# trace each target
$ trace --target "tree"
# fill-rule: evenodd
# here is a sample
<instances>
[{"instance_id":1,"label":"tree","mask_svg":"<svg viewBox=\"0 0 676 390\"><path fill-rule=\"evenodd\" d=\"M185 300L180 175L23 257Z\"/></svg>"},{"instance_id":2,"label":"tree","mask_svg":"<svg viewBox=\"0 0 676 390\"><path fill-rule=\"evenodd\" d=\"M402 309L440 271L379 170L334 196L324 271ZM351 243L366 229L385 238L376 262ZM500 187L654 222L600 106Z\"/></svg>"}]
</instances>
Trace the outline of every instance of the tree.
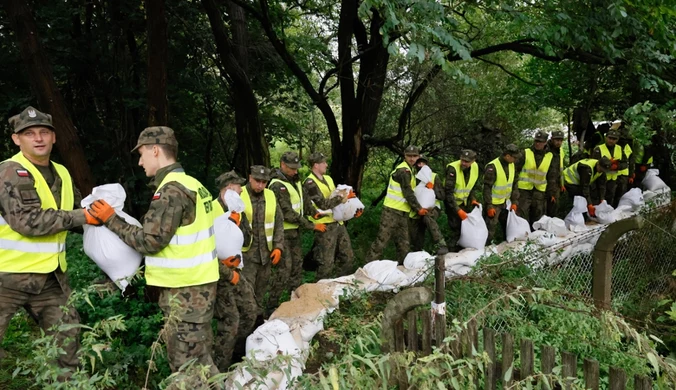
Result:
<instances>
[{"instance_id":1,"label":"tree","mask_svg":"<svg viewBox=\"0 0 676 390\"><path fill-rule=\"evenodd\" d=\"M165 12L164 0L147 0L145 3L146 7L148 39L148 70L147 74L148 96L148 126L168 125L167 70L166 64L168 59L167 50L167 23Z\"/></svg>"}]
</instances>

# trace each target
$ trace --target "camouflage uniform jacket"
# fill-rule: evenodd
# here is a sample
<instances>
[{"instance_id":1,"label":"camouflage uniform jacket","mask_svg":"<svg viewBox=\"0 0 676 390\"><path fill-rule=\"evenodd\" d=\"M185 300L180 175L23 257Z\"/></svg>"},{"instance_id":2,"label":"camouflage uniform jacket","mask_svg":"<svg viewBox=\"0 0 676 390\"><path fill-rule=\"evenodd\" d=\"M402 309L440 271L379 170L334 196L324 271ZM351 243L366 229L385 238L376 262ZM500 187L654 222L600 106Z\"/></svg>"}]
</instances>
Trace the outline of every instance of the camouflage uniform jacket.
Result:
<instances>
[{"instance_id":1,"label":"camouflage uniform jacket","mask_svg":"<svg viewBox=\"0 0 676 390\"><path fill-rule=\"evenodd\" d=\"M404 197L411 208L412 211L416 212L422 208L415 197L414 191L410 184L411 180L412 172L410 168L398 168L392 175L393 180L399 183L401 187Z\"/></svg>"},{"instance_id":2,"label":"camouflage uniform jacket","mask_svg":"<svg viewBox=\"0 0 676 390\"><path fill-rule=\"evenodd\" d=\"M25 169L18 163L10 161L0 164L0 179L3 184L0 194L0 214L11 228L18 233L28 237L51 235L65 230L69 230L85 225L85 217L80 207L81 195L77 188L73 186L74 198L74 211L48 209L42 210L40 199L34 186L34 180L31 174L24 176ZM8 273L0 272L0 285L7 288L29 293L36 294L41 291L50 274L24 273ZM49 167L36 166L40 171L48 184L57 204L60 204L62 182L50 163ZM64 292L69 294L69 289L65 280L65 276L57 266L55 274ZM17 172L22 171L22 176Z\"/></svg>"},{"instance_id":3,"label":"camouflage uniform jacket","mask_svg":"<svg viewBox=\"0 0 676 390\"><path fill-rule=\"evenodd\" d=\"M621 154L621 158L618 162L618 167L617 171L620 171L624 169L629 167L628 159L624 152L624 147L617 144L616 146L620 148L622 152ZM602 156L599 146L596 146L592 153L591 158L594 159L601 160ZM611 157L613 156L613 150L609 147L608 147Z\"/></svg>"},{"instance_id":4,"label":"camouflage uniform jacket","mask_svg":"<svg viewBox=\"0 0 676 390\"><path fill-rule=\"evenodd\" d=\"M554 147L549 140L545 149L553 154L552 163L552 168L555 172L555 174L559 179L558 185L560 189L562 173L561 162L560 164L561 158L562 148L560 147L558 148Z\"/></svg>"},{"instance_id":5,"label":"camouflage uniform jacket","mask_svg":"<svg viewBox=\"0 0 676 390\"><path fill-rule=\"evenodd\" d=\"M591 167L587 165L583 164L578 164L577 170L580 177L580 185L583 195L587 201L588 205L592 205L591 190L591 180L594 173ZM607 178L605 174L601 174L596 180L595 183L598 192L599 198L599 202L605 199L606 188L606 184Z\"/></svg>"},{"instance_id":6,"label":"camouflage uniform jacket","mask_svg":"<svg viewBox=\"0 0 676 390\"><path fill-rule=\"evenodd\" d=\"M492 195L493 187L497 178L497 173L496 169L492 163L488 163L486 167L483 178L484 182L483 195L483 199L484 209L486 209L490 206L493 205L492 200ZM503 170L506 176L509 175L509 163L503 159L502 155L499 159ZM512 190L513 195L518 189L518 178L516 174L516 169L515 169L513 185Z\"/></svg>"},{"instance_id":7,"label":"camouflage uniform jacket","mask_svg":"<svg viewBox=\"0 0 676 390\"><path fill-rule=\"evenodd\" d=\"M455 199L455 189L456 181L457 177L456 170L453 166L448 166L446 172L446 177L444 190L446 196L445 200L447 207L451 207L452 210L456 213L458 212L459 208ZM471 204L476 198L476 190L477 186L475 182L475 186L471 189L466 202L467 205ZM463 170L464 177L468 180L469 178L471 166ZM479 176L481 173L479 171ZM478 178L477 181L478 184Z\"/></svg>"},{"instance_id":8,"label":"camouflage uniform jacket","mask_svg":"<svg viewBox=\"0 0 676 390\"><path fill-rule=\"evenodd\" d=\"M554 190L560 188L559 176L557 176L559 162L554 155L553 157L546 176L547 184L546 197L549 198L554 195ZM545 148L542 150L537 150L533 145L529 149L533 152L535 161L538 166L541 163L546 153L551 152ZM525 153L523 153L520 158L520 159L515 162L515 174L517 183L521 171L525 163ZM518 182L512 193L512 203L518 205L519 195Z\"/></svg>"},{"instance_id":9,"label":"camouflage uniform jacket","mask_svg":"<svg viewBox=\"0 0 676 390\"><path fill-rule=\"evenodd\" d=\"M278 205L282 211L284 222L298 224L302 229L311 230L314 228L314 224L304 217L307 215L314 216L317 212L316 208L312 205L312 202L305 189L305 187L300 187L303 191L303 215L301 215L294 210L293 210L288 190L282 183L275 183L269 184L269 189L273 191L277 199ZM274 174L277 179L287 183L296 188L299 180L298 176L289 179L279 168Z\"/></svg>"},{"instance_id":10,"label":"camouflage uniform jacket","mask_svg":"<svg viewBox=\"0 0 676 390\"><path fill-rule=\"evenodd\" d=\"M313 181L315 180L309 178L304 182L303 187L306 192L308 199L313 203L314 207L324 210L329 210L337 206L342 203L342 197L338 196L333 198L325 198L318 185ZM324 185L328 187L328 184L323 175L320 179ZM319 178L319 175L315 174L315 176Z\"/></svg>"},{"instance_id":11,"label":"camouflage uniform jacket","mask_svg":"<svg viewBox=\"0 0 676 390\"><path fill-rule=\"evenodd\" d=\"M252 257L247 256L247 259L251 259L254 262L262 264L268 264L270 252L267 245L265 230L265 199L263 193L255 193L249 182L246 187L250 196L253 212L253 217L251 222L252 234L252 245L247 254ZM284 242L283 215L278 201L277 203L274 225L273 240L272 244L273 249L279 249L284 252Z\"/></svg>"}]
</instances>

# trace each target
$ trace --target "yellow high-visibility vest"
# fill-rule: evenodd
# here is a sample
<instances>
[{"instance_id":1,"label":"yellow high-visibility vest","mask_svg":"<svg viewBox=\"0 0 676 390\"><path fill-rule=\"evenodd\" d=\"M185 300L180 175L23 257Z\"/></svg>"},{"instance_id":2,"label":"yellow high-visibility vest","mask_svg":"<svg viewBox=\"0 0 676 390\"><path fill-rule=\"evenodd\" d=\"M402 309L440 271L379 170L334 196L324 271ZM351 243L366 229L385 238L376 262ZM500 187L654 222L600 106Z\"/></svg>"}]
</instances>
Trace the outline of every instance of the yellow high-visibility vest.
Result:
<instances>
[{"instance_id":1,"label":"yellow high-visibility vest","mask_svg":"<svg viewBox=\"0 0 676 390\"><path fill-rule=\"evenodd\" d=\"M451 166L455 168L456 174L456 180L454 192L455 201L457 205L461 205L465 204L469 197L469 195L475 184L478 178L478 164L474 161L470 167L470 174L469 181L465 182L464 173L461 166L461 160L457 160L448 164L447 167Z\"/></svg>"},{"instance_id":2,"label":"yellow high-visibility vest","mask_svg":"<svg viewBox=\"0 0 676 390\"><path fill-rule=\"evenodd\" d=\"M168 182L177 182L196 194L196 205L195 220L189 225L179 226L168 245L158 252L145 257L146 266L145 273L147 285L174 288L201 285L218 281L219 277L219 271L214 232L214 218L212 197L208 190L197 180L183 172L169 172L157 188L158 193Z\"/></svg>"},{"instance_id":3,"label":"yellow high-visibility vest","mask_svg":"<svg viewBox=\"0 0 676 390\"><path fill-rule=\"evenodd\" d=\"M635 150L636 155L635 158L636 164L645 165L650 165L653 163L653 159L652 155L646 162L642 162L645 154L645 147L646 146L638 144L640 145L636 146L636 152Z\"/></svg>"},{"instance_id":4,"label":"yellow high-visibility vest","mask_svg":"<svg viewBox=\"0 0 676 390\"><path fill-rule=\"evenodd\" d=\"M302 186L300 182L296 183L295 187L289 183L278 179L279 178L274 178L269 182L268 186L278 182L282 184L287 190L289 194L291 203L292 209L302 217L303 215L303 193ZM284 230L290 230L299 228L299 224L295 223L291 223L284 220Z\"/></svg>"},{"instance_id":5,"label":"yellow high-visibility vest","mask_svg":"<svg viewBox=\"0 0 676 390\"><path fill-rule=\"evenodd\" d=\"M564 185L563 171L564 169L564 152L562 148L559 149L560 161L560 171L559 169L560 175L560 179L561 185Z\"/></svg>"},{"instance_id":6,"label":"yellow high-visibility vest","mask_svg":"<svg viewBox=\"0 0 676 390\"><path fill-rule=\"evenodd\" d=\"M225 213L225 211L217 198L212 200L212 205L214 216L214 220Z\"/></svg>"},{"instance_id":7,"label":"yellow high-visibility vest","mask_svg":"<svg viewBox=\"0 0 676 390\"><path fill-rule=\"evenodd\" d=\"M306 181L311 179L315 182L319 189L325 199L329 199L331 194L335 189L335 185L331 177L327 175L323 175L324 180L326 181L327 185L320 181L315 174L311 172ZM313 217L307 217L310 221L316 224L320 223L327 224L337 222L333 219L332 214L327 214L318 219L314 219ZM317 209L318 208L316 204L313 203Z\"/></svg>"},{"instance_id":8,"label":"yellow high-visibility vest","mask_svg":"<svg viewBox=\"0 0 676 390\"><path fill-rule=\"evenodd\" d=\"M553 158L553 154L551 152L547 152L543 158L539 166L536 165L535 157L533 151L530 149L525 149L525 162L519 177L518 188L525 190L532 190L534 187L536 190L544 192L546 190L547 182L546 176Z\"/></svg>"},{"instance_id":9,"label":"yellow high-visibility vest","mask_svg":"<svg viewBox=\"0 0 676 390\"><path fill-rule=\"evenodd\" d=\"M590 167L592 171L592 176L591 180L589 184L594 183L604 172L597 172L595 168L598 160L594 159L583 159L565 169L564 172L564 176L566 184L576 185L580 185L581 180L579 174L578 169L578 165L581 164L586 165Z\"/></svg>"},{"instance_id":10,"label":"yellow high-visibility vest","mask_svg":"<svg viewBox=\"0 0 676 390\"><path fill-rule=\"evenodd\" d=\"M631 146L628 144L626 144L624 148L624 153L627 157L628 159L632 154L633 152ZM624 169L619 171L618 172L618 176L628 176L629 174L629 169L628 167Z\"/></svg>"},{"instance_id":11,"label":"yellow high-visibility vest","mask_svg":"<svg viewBox=\"0 0 676 390\"><path fill-rule=\"evenodd\" d=\"M273 242L275 219L277 201L274 192L268 189L264 189L265 210L264 229L268 248L271 252L273 248ZM253 209L251 199L247 187L243 187L243 191L240 195L245 205L244 213L245 213L249 221L253 224ZM253 242L242 248L242 252L248 252Z\"/></svg>"},{"instance_id":12,"label":"yellow high-visibility vest","mask_svg":"<svg viewBox=\"0 0 676 390\"><path fill-rule=\"evenodd\" d=\"M405 198L400 184L393 179L393 174L400 168L411 169L407 162L403 161L391 172L386 196L384 202L384 206L400 211L406 212L407 213L411 211L411 207ZM415 177L411 172L411 182L410 184L411 188L415 188Z\"/></svg>"},{"instance_id":13,"label":"yellow high-visibility vest","mask_svg":"<svg viewBox=\"0 0 676 390\"><path fill-rule=\"evenodd\" d=\"M437 174L433 172L432 173L431 180L430 182L434 185L436 184ZM435 199L435 207L441 209L441 202L439 199Z\"/></svg>"},{"instance_id":14,"label":"yellow high-visibility vest","mask_svg":"<svg viewBox=\"0 0 676 390\"><path fill-rule=\"evenodd\" d=\"M13 230L5 220L0 217L0 272L15 273L38 273L43 274L53 272L58 266L64 273L67 269L66 252L65 247L66 243L67 231L44 236L32 237L25 236ZM74 198L72 179L67 169L59 164L51 162L62 183L60 208L58 207L49 187L41 173L20 151L7 161L17 162L33 176L35 189L39 197L42 209L73 210Z\"/></svg>"},{"instance_id":15,"label":"yellow high-visibility vest","mask_svg":"<svg viewBox=\"0 0 676 390\"><path fill-rule=\"evenodd\" d=\"M622 159L622 148L618 145L614 145L614 148L612 156L606 144L599 145L599 147L602 157L606 157L609 159L613 159L618 161ZM613 171L607 171L606 176L608 180L616 180L619 175L619 171L611 172Z\"/></svg>"},{"instance_id":16,"label":"yellow high-visibility vest","mask_svg":"<svg viewBox=\"0 0 676 390\"><path fill-rule=\"evenodd\" d=\"M508 175L506 175L499 158L499 157L492 160L489 164L494 164L496 171L496 180L492 188L491 194L492 200L492 204L497 205L504 204L507 199L511 198L513 183L515 176L515 170L514 163L508 163Z\"/></svg>"}]
</instances>

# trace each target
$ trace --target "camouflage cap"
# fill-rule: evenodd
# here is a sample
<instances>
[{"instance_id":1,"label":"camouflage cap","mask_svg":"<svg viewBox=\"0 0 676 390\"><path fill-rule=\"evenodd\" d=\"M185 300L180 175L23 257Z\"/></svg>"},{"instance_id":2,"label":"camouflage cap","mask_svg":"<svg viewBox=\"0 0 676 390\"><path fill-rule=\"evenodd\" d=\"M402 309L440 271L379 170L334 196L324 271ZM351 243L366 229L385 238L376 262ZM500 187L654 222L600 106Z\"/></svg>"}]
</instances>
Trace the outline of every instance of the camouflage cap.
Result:
<instances>
[{"instance_id":1,"label":"camouflage cap","mask_svg":"<svg viewBox=\"0 0 676 390\"><path fill-rule=\"evenodd\" d=\"M9 119L9 123L12 127L15 134L20 132L30 127L41 126L54 130L52 123L52 116L41 112L33 107L29 106L20 113L20 114L13 116Z\"/></svg>"},{"instance_id":2,"label":"camouflage cap","mask_svg":"<svg viewBox=\"0 0 676 390\"><path fill-rule=\"evenodd\" d=\"M565 138L564 133L563 131L557 130L558 131L553 131L551 134L551 138L554 139L563 139Z\"/></svg>"},{"instance_id":3,"label":"camouflage cap","mask_svg":"<svg viewBox=\"0 0 676 390\"><path fill-rule=\"evenodd\" d=\"M619 139L620 134L619 133L618 131L614 130L609 130L606 135L606 138L610 138Z\"/></svg>"},{"instance_id":4,"label":"camouflage cap","mask_svg":"<svg viewBox=\"0 0 676 390\"><path fill-rule=\"evenodd\" d=\"M286 164L289 168L293 169L297 169L300 168L301 164L300 165L300 160L297 153L292 151L287 151L282 154L280 161Z\"/></svg>"},{"instance_id":5,"label":"camouflage cap","mask_svg":"<svg viewBox=\"0 0 676 390\"><path fill-rule=\"evenodd\" d=\"M178 143L175 137L174 132L171 128L164 126L156 126L152 127L148 127L143 130L139 136L136 146L131 151L132 153L140 147L144 145L172 145L178 147Z\"/></svg>"},{"instance_id":6,"label":"camouflage cap","mask_svg":"<svg viewBox=\"0 0 676 390\"><path fill-rule=\"evenodd\" d=\"M520 157L521 153L521 150L514 144L507 144L504 149L503 154L508 154L513 157L516 158Z\"/></svg>"},{"instance_id":7,"label":"camouflage cap","mask_svg":"<svg viewBox=\"0 0 676 390\"><path fill-rule=\"evenodd\" d=\"M255 165L250 167L250 173L253 178L257 180L266 181L270 180L270 169L264 166L260 165Z\"/></svg>"},{"instance_id":8,"label":"camouflage cap","mask_svg":"<svg viewBox=\"0 0 676 390\"><path fill-rule=\"evenodd\" d=\"M224 173L217 177L215 181L217 186L219 190L224 188L230 184L237 184L242 185L247 181L241 177L233 170Z\"/></svg>"},{"instance_id":9,"label":"camouflage cap","mask_svg":"<svg viewBox=\"0 0 676 390\"><path fill-rule=\"evenodd\" d=\"M602 171L605 171L603 172L610 170L611 166L611 162L609 158L605 156L604 156L600 159L599 158L598 163Z\"/></svg>"},{"instance_id":10,"label":"camouflage cap","mask_svg":"<svg viewBox=\"0 0 676 390\"><path fill-rule=\"evenodd\" d=\"M416 160L415 165L417 165L421 162L424 162L425 164L429 164L429 162L426 156L422 155L420 155L420 157Z\"/></svg>"},{"instance_id":11,"label":"camouflage cap","mask_svg":"<svg viewBox=\"0 0 676 390\"><path fill-rule=\"evenodd\" d=\"M410 145L406 147L404 151L404 155L417 156L421 154L421 150L418 146Z\"/></svg>"},{"instance_id":12,"label":"camouflage cap","mask_svg":"<svg viewBox=\"0 0 676 390\"><path fill-rule=\"evenodd\" d=\"M545 132L541 130L537 130L534 136L534 140L537 142L546 142L548 138L548 134Z\"/></svg>"},{"instance_id":13,"label":"camouflage cap","mask_svg":"<svg viewBox=\"0 0 676 390\"><path fill-rule=\"evenodd\" d=\"M470 162L474 162L476 159L476 152L470 149L463 149L460 154L460 159L466 161Z\"/></svg>"},{"instance_id":14,"label":"camouflage cap","mask_svg":"<svg viewBox=\"0 0 676 390\"><path fill-rule=\"evenodd\" d=\"M308 163L311 167L315 164L320 163L328 161L327 160L326 156L322 153L316 152L315 153L311 153L307 159Z\"/></svg>"}]
</instances>

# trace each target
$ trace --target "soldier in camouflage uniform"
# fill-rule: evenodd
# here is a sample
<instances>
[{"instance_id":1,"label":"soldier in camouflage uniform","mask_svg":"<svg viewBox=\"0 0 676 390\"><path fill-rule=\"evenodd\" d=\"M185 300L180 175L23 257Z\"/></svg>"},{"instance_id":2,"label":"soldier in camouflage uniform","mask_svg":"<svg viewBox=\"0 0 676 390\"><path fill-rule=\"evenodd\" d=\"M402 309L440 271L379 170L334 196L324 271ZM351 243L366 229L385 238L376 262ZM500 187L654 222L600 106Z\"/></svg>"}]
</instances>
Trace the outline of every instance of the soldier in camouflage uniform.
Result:
<instances>
[{"instance_id":1,"label":"soldier in camouflage uniform","mask_svg":"<svg viewBox=\"0 0 676 390\"><path fill-rule=\"evenodd\" d=\"M266 167L258 165L252 167L248 182L241 194L246 206L245 213L247 217L251 222L252 232L252 240L250 245L242 248L245 266L242 271L243 275L253 286L256 301L261 308L265 307L264 302L265 294L269 286L272 266L276 266L281 261L282 253L285 247L282 210L278 205L274 192L266 188L268 182L270 178L270 170Z\"/></svg>"},{"instance_id":2,"label":"soldier in camouflage uniform","mask_svg":"<svg viewBox=\"0 0 676 390\"><path fill-rule=\"evenodd\" d=\"M397 166L390 176L387 192L381 217L379 230L376 238L365 258L367 262L380 259L383 250L390 239L394 239L397 253L397 261L402 264L410 249L409 224L410 212L412 211L420 216L426 215L428 211L420 206L414 194L415 178L412 172L414 164L420 156L420 148L412 145L406 148L404 152L404 161Z\"/></svg>"},{"instance_id":3,"label":"soldier in camouflage uniform","mask_svg":"<svg viewBox=\"0 0 676 390\"><path fill-rule=\"evenodd\" d=\"M81 196L65 167L50 161L51 151L56 138L51 116L29 107L18 115L12 117L9 121L13 129L12 139L21 151L11 158L0 163L0 178L3 184L0 194L0 277L0 343L13 316L21 306L34 318L39 320L39 325L49 335L55 334L52 327L59 324L78 324L79 317L75 309L70 305L65 314L61 307L66 305L71 290L66 274L65 242L67 231L87 223L99 223L79 206ZM59 356L57 363L61 368L75 370L78 365L78 328L57 332L55 338L65 353ZM70 376L68 371L60 379ZM40 245L41 249L30 248Z\"/></svg>"},{"instance_id":4,"label":"soldier in camouflage uniform","mask_svg":"<svg viewBox=\"0 0 676 390\"><path fill-rule=\"evenodd\" d=\"M553 131L546 147L548 151L553 154L552 168L559 179L558 183L550 189L548 188L549 195L547 201L547 206L546 215L553 217L558 217L558 206L560 202L561 194L565 189L563 178L564 160L565 154L562 148L563 141L565 137L563 131Z\"/></svg>"},{"instance_id":5,"label":"soldier in camouflage uniform","mask_svg":"<svg viewBox=\"0 0 676 390\"><path fill-rule=\"evenodd\" d=\"M280 168L273 173L268 188L274 192L277 199L278 205L282 212L284 220L284 237L285 249L281 261L277 266L271 281L269 297L267 304L269 311L278 306L280 296L285 289L292 291L302 283L303 264L302 245L300 229L311 230L318 232L325 232L327 228L323 223L312 223L305 216L314 216L318 214L309 197L303 187L298 176L298 168L300 168L300 161L296 152L288 151L281 156Z\"/></svg>"},{"instance_id":6,"label":"soldier in camouflage uniform","mask_svg":"<svg viewBox=\"0 0 676 390\"><path fill-rule=\"evenodd\" d=\"M450 241L451 248L457 249L457 243L460 237L461 227L461 222L467 218L467 213L471 211L474 207L479 205L475 195L479 172L478 164L476 162L476 152L469 149L461 150L460 159L448 164L446 168L445 193L445 205L450 233Z\"/></svg>"},{"instance_id":7,"label":"soldier in camouflage uniform","mask_svg":"<svg viewBox=\"0 0 676 390\"><path fill-rule=\"evenodd\" d=\"M506 224L509 211L506 207L506 201L511 199L512 195L516 190L517 183L514 162L520 158L520 151L517 146L513 144L509 144L505 148L501 156L488 163L485 168L483 193L484 215L488 230L487 245L491 243L495 237L495 230L498 223L501 225L503 234L506 234ZM516 206L512 204L511 209L516 211ZM495 242L501 242L499 239Z\"/></svg>"},{"instance_id":8,"label":"soldier in camouflage uniform","mask_svg":"<svg viewBox=\"0 0 676 390\"><path fill-rule=\"evenodd\" d=\"M597 160L601 160L602 157L607 157L611 162L611 168L606 173L606 191L605 195L607 203L610 205L616 204L615 199L619 174L620 171L628 168L628 159L622 147L617 144L619 140L619 132L615 130L609 130L606 135L605 142L600 145L595 147L590 158Z\"/></svg>"},{"instance_id":9,"label":"soldier in camouflage uniform","mask_svg":"<svg viewBox=\"0 0 676 390\"><path fill-rule=\"evenodd\" d=\"M139 165L143 167L148 177L154 177L150 185L155 191L148 211L142 219L142 228L129 224L122 218L116 215L114 209L103 200L97 200L91 206L90 213L103 222L128 245L145 256L145 277L148 285L160 287L159 305L167 318L171 314L178 316L178 324L167 328L166 342L169 365L174 373L190 359L196 359L198 364L208 366L211 376L219 372L212 359L213 334L211 325L216 297L216 290L219 273L213 233L213 207L211 194L198 181L186 175L180 163L176 162L178 146L173 130L167 127L147 127L139 136L137 145L131 152L138 150L140 156ZM172 296L178 304L178 312L171 312Z\"/></svg>"},{"instance_id":10,"label":"soldier in camouflage uniform","mask_svg":"<svg viewBox=\"0 0 676 390\"><path fill-rule=\"evenodd\" d=\"M326 228L324 232L316 232L313 250L313 256L318 265L315 280L330 278L334 275L334 267L336 268L338 276L346 275L352 272L354 254L349 236L346 227L342 222L336 222L331 215L316 215L311 219L316 223L324 224ZM353 192L330 198L331 194L336 187L330 175L326 175L327 165L326 157L321 153L312 153L308 158L308 163L311 169L311 173L305 181L303 185L308 197L316 208L323 210L329 210L347 201L350 196L355 196ZM357 217L361 216L362 210L358 210Z\"/></svg>"},{"instance_id":11,"label":"soldier in camouflage uniform","mask_svg":"<svg viewBox=\"0 0 676 390\"><path fill-rule=\"evenodd\" d=\"M429 208L427 214L422 217L413 214L410 219L410 234L413 251L422 251L424 246L426 230L429 230L438 255L443 255L449 252L445 240L437 222L441 212L441 203L445 198L443 181L433 172L432 180L426 184L427 188L434 190L436 201L435 207ZM416 162L415 166L418 171L429 164L427 158L421 155Z\"/></svg>"}]
</instances>

